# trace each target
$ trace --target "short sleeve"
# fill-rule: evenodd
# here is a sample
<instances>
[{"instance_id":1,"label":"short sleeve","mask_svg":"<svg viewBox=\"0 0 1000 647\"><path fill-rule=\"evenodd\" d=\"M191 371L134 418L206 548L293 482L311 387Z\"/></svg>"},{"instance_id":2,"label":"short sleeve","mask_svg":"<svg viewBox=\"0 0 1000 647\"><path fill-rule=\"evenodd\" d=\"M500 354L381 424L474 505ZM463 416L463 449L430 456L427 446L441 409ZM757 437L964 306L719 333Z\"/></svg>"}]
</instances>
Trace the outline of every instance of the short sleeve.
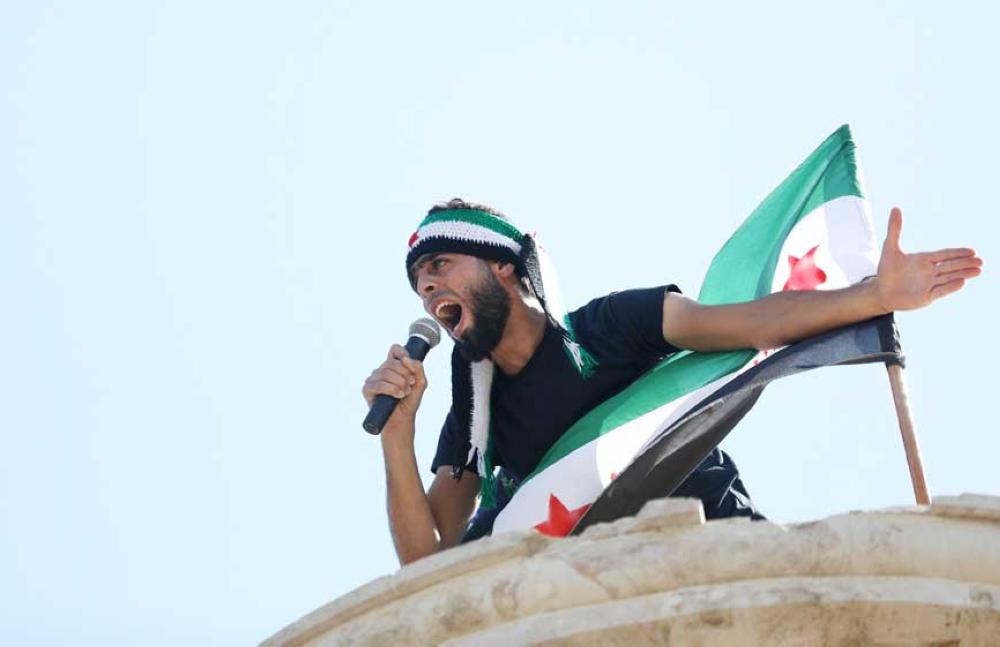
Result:
<instances>
[{"instance_id":1,"label":"short sleeve","mask_svg":"<svg viewBox=\"0 0 1000 647\"><path fill-rule=\"evenodd\" d=\"M575 337L592 356L600 363L611 365L647 364L679 350L663 338L662 327L664 297L666 292L680 293L680 289L675 285L620 291L592 301L569 316Z\"/></svg>"},{"instance_id":2,"label":"short sleeve","mask_svg":"<svg viewBox=\"0 0 1000 647\"><path fill-rule=\"evenodd\" d=\"M438 446L431 467L431 472L436 473L439 466L444 465L454 465L457 461L458 455L462 448L469 446L462 440L461 431L452 411L449 411L442 428L438 441ZM464 468L478 475L477 463L473 461ZM461 459L465 459L464 455Z\"/></svg>"}]
</instances>

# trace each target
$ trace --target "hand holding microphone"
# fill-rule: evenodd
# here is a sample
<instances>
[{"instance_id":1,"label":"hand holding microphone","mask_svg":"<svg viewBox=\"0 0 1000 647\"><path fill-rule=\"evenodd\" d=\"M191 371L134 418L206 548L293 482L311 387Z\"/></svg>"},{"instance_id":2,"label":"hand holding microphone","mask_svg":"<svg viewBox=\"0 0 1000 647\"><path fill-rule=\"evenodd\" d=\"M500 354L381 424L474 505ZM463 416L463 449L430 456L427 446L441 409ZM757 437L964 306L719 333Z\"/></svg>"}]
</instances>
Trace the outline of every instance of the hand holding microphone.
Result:
<instances>
[{"instance_id":1,"label":"hand holding microphone","mask_svg":"<svg viewBox=\"0 0 1000 647\"><path fill-rule=\"evenodd\" d=\"M441 334L438 324L433 319L423 318L412 323L409 330L410 337L405 347L394 345L390 350L386 361L368 377L364 385L363 394L371 407L363 423L363 429L374 435L379 434L397 406L407 407L410 414L415 414L426 386L426 382L421 363L428 351L439 343Z\"/></svg>"}]
</instances>

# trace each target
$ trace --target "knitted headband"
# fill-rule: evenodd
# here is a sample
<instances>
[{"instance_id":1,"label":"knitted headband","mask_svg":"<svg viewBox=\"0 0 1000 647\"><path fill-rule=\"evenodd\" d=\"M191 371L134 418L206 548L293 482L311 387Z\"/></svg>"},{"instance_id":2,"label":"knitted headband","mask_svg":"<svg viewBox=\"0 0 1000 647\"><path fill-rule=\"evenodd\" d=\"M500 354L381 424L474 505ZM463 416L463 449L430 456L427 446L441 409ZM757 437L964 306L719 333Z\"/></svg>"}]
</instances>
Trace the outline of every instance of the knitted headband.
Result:
<instances>
[{"instance_id":1,"label":"knitted headband","mask_svg":"<svg viewBox=\"0 0 1000 647\"><path fill-rule=\"evenodd\" d=\"M489 212L477 209L448 209L436 211L427 215L410 238L406 262L407 275L412 287L416 290L415 273L411 272L414 263L423 255L435 253L460 253L486 259L513 263L520 276L525 277L552 325L560 330L567 353L580 373L587 377L597 363L575 340L557 296L555 273L547 256L531 235L524 234L509 222ZM453 462L454 476L459 479L464 466L476 458L478 471L482 480L481 505L488 507L493 505L494 483L490 441L490 394L495 367L489 358L469 364L455 348L452 357L453 412L460 427L469 429L469 445Z\"/></svg>"},{"instance_id":2,"label":"knitted headband","mask_svg":"<svg viewBox=\"0 0 1000 647\"><path fill-rule=\"evenodd\" d=\"M521 260L526 236L510 223L488 212L475 209L450 209L436 211L425 217L409 240L409 249L406 259L406 269L412 286L415 290L415 278L411 271L414 262L422 255L443 252L461 253L486 259L514 263L523 275L524 269Z\"/></svg>"}]
</instances>

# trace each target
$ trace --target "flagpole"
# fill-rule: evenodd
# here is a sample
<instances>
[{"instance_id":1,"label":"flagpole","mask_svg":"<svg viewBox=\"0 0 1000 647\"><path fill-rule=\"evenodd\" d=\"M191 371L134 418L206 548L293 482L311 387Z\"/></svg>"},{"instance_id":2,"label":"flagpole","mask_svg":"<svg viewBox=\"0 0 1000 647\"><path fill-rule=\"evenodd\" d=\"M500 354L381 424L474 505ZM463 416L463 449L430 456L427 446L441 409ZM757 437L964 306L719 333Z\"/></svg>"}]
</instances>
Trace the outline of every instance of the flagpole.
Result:
<instances>
[{"instance_id":1,"label":"flagpole","mask_svg":"<svg viewBox=\"0 0 1000 647\"><path fill-rule=\"evenodd\" d=\"M904 378L903 368L898 364L887 364L887 369L897 416L916 502L919 505L929 505L930 501L914 425L909 407L907 390Z\"/></svg>"}]
</instances>

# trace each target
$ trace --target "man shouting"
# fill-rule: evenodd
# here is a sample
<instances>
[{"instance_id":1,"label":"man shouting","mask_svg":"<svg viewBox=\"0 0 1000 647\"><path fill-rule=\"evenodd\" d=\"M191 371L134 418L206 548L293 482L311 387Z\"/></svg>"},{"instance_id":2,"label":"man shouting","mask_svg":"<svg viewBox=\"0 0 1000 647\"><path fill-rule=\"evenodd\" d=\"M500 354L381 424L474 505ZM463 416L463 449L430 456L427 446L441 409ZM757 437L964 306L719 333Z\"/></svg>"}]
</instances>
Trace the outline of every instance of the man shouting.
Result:
<instances>
[{"instance_id":1,"label":"man shouting","mask_svg":"<svg viewBox=\"0 0 1000 647\"><path fill-rule=\"evenodd\" d=\"M746 303L705 307L683 296L675 285L622 291L601 297L566 315L545 289L546 262L533 240L495 209L456 199L431 209L411 238L406 263L409 280L427 312L443 326L455 341L452 363L452 407L443 424L433 464L434 480L425 494L418 472L414 449L415 415L428 382L421 363L408 357L402 346L391 346L386 360L366 380L362 393L370 405L376 395L387 394L400 400L380 435L386 467L389 522L401 564L485 534L521 479L531 473L548 450L579 418L632 383L664 357L681 349L704 351L775 348L836 328L894 311L918 308L957 290L980 273L981 261L971 249L960 248L908 255L899 249L902 214L894 208L875 278L840 290L780 292ZM708 519L738 516L761 518L728 455L716 448L671 495L700 498ZM478 493L481 503L473 516Z\"/></svg>"}]
</instances>

